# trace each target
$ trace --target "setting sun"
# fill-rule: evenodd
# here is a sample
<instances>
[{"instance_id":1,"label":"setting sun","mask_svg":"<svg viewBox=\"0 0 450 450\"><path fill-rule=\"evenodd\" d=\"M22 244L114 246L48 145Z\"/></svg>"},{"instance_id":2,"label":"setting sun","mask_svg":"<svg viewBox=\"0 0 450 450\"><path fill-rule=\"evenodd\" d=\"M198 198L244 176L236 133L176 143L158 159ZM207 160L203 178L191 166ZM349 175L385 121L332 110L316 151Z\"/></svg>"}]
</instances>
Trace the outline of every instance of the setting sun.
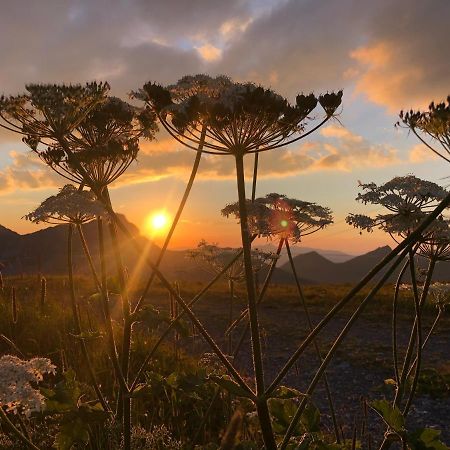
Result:
<instances>
[{"instance_id":1,"label":"setting sun","mask_svg":"<svg viewBox=\"0 0 450 450\"><path fill-rule=\"evenodd\" d=\"M164 211L158 211L149 214L146 220L145 225L145 229L148 234L152 235L161 233L168 227L169 223L169 219L168 214Z\"/></svg>"}]
</instances>

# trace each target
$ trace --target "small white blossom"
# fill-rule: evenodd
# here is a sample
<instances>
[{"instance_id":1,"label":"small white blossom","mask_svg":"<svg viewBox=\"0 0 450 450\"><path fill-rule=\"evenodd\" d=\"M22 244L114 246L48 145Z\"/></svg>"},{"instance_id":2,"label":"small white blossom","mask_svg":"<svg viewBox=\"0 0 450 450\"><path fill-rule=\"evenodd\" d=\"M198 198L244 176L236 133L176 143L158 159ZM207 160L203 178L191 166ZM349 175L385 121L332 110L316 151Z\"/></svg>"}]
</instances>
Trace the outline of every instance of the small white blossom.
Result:
<instances>
[{"instance_id":1,"label":"small white blossom","mask_svg":"<svg viewBox=\"0 0 450 450\"><path fill-rule=\"evenodd\" d=\"M56 196L52 196L48 198L35 210L25 216L26 219L36 223L44 222L51 223L62 223L60 222L81 224L92 220L99 216L106 216L107 212L103 206L96 198L94 194L90 191L81 191L72 185L65 185Z\"/></svg>"},{"instance_id":2,"label":"small white blossom","mask_svg":"<svg viewBox=\"0 0 450 450\"><path fill-rule=\"evenodd\" d=\"M27 361L11 355L5 355L0 358L0 407L6 407L6 410L15 413L22 412L28 416L33 412L41 411L44 404L44 398L35 385L43 380L44 374L55 374L56 366L52 364L50 360L46 358L34 358Z\"/></svg>"},{"instance_id":3,"label":"small white blossom","mask_svg":"<svg viewBox=\"0 0 450 450\"><path fill-rule=\"evenodd\" d=\"M435 183L423 180L411 175L396 177L382 185L378 186L374 183L360 184L363 193L358 194L356 200L366 204L381 205L388 211L373 217L361 214L351 214L347 216L346 222L351 225L362 230L371 231L376 228L383 230L393 236L405 237L414 231L417 227L448 193L445 189ZM427 229L426 233L430 234L439 227L437 223Z\"/></svg>"},{"instance_id":4,"label":"small white blossom","mask_svg":"<svg viewBox=\"0 0 450 450\"><path fill-rule=\"evenodd\" d=\"M238 253L241 249L226 248L222 248L214 244L208 244L205 240L201 240L196 249L190 250L186 255L193 259L205 270L214 274L220 273ZM270 260L274 259L274 254L269 252L263 252L257 249L253 249L251 254L252 258L252 267L255 272L262 270ZM230 267L225 274L228 279L233 281L240 282L245 279L245 269L243 257L241 256Z\"/></svg>"},{"instance_id":5,"label":"small white blossom","mask_svg":"<svg viewBox=\"0 0 450 450\"><path fill-rule=\"evenodd\" d=\"M271 193L264 197L258 198L253 202L247 200L247 206L248 223L251 233L270 238L276 236L283 238L287 238L294 242L299 242L302 237L315 232L327 226L333 222L330 209L316 204L286 197L285 195L275 193ZM229 204L221 210L222 214L227 217L233 215L240 220L239 203Z\"/></svg>"}]
</instances>

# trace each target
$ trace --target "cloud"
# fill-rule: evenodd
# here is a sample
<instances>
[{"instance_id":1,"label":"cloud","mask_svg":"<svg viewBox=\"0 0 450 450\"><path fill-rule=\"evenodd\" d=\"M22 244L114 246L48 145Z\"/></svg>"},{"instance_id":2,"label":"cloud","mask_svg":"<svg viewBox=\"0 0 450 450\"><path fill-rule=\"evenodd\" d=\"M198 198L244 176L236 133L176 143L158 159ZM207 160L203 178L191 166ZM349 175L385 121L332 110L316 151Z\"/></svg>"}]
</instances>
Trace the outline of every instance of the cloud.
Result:
<instances>
[{"instance_id":1,"label":"cloud","mask_svg":"<svg viewBox=\"0 0 450 450\"><path fill-rule=\"evenodd\" d=\"M414 146L409 150L409 161L412 163L421 163L435 160L439 159L437 155L433 153L430 149L426 148L423 144L418 144Z\"/></svg>"},{"instance_id":2,"label":"cloud","mask_svg":"<svg viewBox=\"0 0 450 450\"><path fill-rule=\"evenodd\" d=\"M199 47L196 47L196 49L202 58L207 61L215 61L221 58L222 54L222 50L210 44L205 44Z\"/></svg>"},{"instance_id":3,"label":"cloud","mask_svg":"<svg viewBox=\"0 0 450 450\"><path fill-rule=\"evenodd\" d=\"M382 167L399 163L396 150L388 145L374 145L343 127L335 125L330 125L322 129L321 135L328 140L313 140L294 146L261 153L259 176L265 179L293 176L310 171L324 171L328 170L347 171L362 167ZM128 184L149 182L171 177L185 179L189 176L195 156L195 151L184 148L171 138L166 136L155 141L143 143L141 151L136 162L132 164L128 170L113 186L118 187ZM8 192L19 189L44 189L63 185L65 180L49 169L34 155L11 152L12 163L0 172L0 192ZM212 155L203 155L197 178L205 180L235 180L234 158L229 155L220 156ZM246 157L246 174L252 174L253 158Z\"/></svg>"}]
</instances>

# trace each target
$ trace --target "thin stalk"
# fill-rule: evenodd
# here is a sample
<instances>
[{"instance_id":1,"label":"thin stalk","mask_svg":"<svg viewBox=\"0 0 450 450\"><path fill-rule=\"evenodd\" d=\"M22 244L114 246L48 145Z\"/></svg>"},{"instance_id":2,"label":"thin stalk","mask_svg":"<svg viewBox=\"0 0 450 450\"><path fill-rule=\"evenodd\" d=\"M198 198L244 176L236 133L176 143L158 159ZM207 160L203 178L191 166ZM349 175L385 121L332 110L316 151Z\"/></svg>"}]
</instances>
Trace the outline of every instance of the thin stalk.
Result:
<instances>
[{"instance_id":1,"label":"thin stalk","mask_svg":"<svg viewBox=\"0 0 450 450\"><path fill-rule=\"evenodd\" d=\"M0 418L4 423L11 433L13 435L29 448L33 450L41 450L37 446L20 431L12 422L4 411L2 407L0 407Z\"/></svg>"},{"instance_id":2,"label":"thin stalk","mask_svg":"<svg viewBox=\"0 0 450 450\"><path fill-rule=\"evenodd\" d=\"M172 329L179 321L185 314L184 309L171 322L150 351L149 352L140 367L132 384L130 391L134 391L139 380L148 363L156 352L159 346L168 335ZM237 260L242 256L242 250L237 253L223 269L188 303L188 306L191 307L200 300L207 291L216 283Z\"/></svg>"},{"instance_id":3,"label":"thin stalk","mask_svg":"<svg viewBox=\"0 0 450 450\"><path fill-rule=\"evenodd\" d=\"M73 224L69 224L67 250L68 254L67 254L69 285L70 297L75 327L76 334L81 336L82 332L81 324L75 292L73 270ZM97 382L94 370L90 359L89 354L85 340L81 337L80 338L81 350L87 366L91 383L102 406L105 411L110 411L109 406L104 397Z\"/></svg>"},{"instance_id":4,"label":"thin stalk","mask_svg":"<svg viewBox=\"0 0 450 450\"><path fill-rule=\"evenodd\" d=\"M258 305L263 301L265 294L270 282L271 278L276 267L277 262L282 249L284 239L282 238L279 242L276 253L276 256L269 267L269 270L264 281L262 288L258 296L257 305ZM226 331L225 334L227 334L238 325L243 319L247 317L248 313L248 307L240 315L231 325ZM247 333L249 324L247 323L245 334Z\"/></svg>"},{"instance_id":5,"label":"thin stalk","mask_svg":"<svg viewBox=\"0 0 450 450\"><path fill-rule=\"evenodd\" d=\"M259 152L256 152L254 155L254 168L253 172L252 189L252 195L251 197L252 203L255 201L256 193L257 177L258 171L259 155Z\"/></svg>"},{"instance_id":6,"label":"thin stalk","mask_svg":"<svg viewBox=\"0 0 450 450\"><path fill-rule=\"evenodd\" d=\"M422 352L423 348L421 314L422 315L423 306L425 302L431 282L436 260L433 257L430 261L421 297L419 302L416 307L417 311L416 314L417 318L416 322L417 340L417 355L414 364L416 368L410 392L402 414L406 417L412 404L417 387L421 366ZM406 376L407 376L410 371L409 369Z\"/></svg>"},{"instance_id":7,"label":"thin stalk","mask_svg":"<svg viewBox=\"0 0 450 450\"><path fill-rule=\"evenodd\" d=\"M267 400L264 395L265 388L264 383L264 373L261 344L260 332L258 320L254 275L252 266L250 233L249 232L246 205L245 182L243 155L242 153L237 152L235 156L238 195L242 245L243 249L244 264L248 303L249 317L252 346L252 352L254 372L256 388L256 406L265 445L267 450L272 450L276 449L276 445L269 412Z\"/></svg>"},{"instance_id":8,"label":"thin stalk","mask_svg":"<svg viewBox=\"0 0 450 450\"><path fill-rule=\"evenodd\" d=\"M292 256L289 244L288 239L285 239L285 245L287 252L291 268L296 284L297 290L305 315L307 319L309 330L312 331L314 327L312 323L311 318L300 283ZM323 376L323 380L329 405L335 434L338 445L340 442L340 438L339 429L336 416L334 404L326 372L324 372ZM314 339L313 343L315 350L320 362L323 362L323 358L318 344L316 339Z\"/></svg>"},{"instance_id":9,"label":"thin stalk","mask_svg":"<svg viewBox=\"0 0 450 450\"><path fill-rule=\"evenodd\" d=\"M450 203L450 195L449 193L434 210L421 223L409 236L400 243L374 267L370 270L368 274L354 287L350 291L345 297L338 302L314 329L302 343L282 368L272 384L271 390L280 382L298 358L308 346L314 336L318 334L331 319L362 289L391 261L406 248L416 243L422 236L422 232L433 223L433 222L439 215Z\"/></svg>"},{"instance_id":10,"label":"thin stalk","mask_svg":"<svg viewBox=\"0 0 450 450\"><path fill-rule=\"evenodd\" d=\"M281 450L285 449L300 418L303 413L309 399L314 391L316 386L319 381L340 344L356 321L369 303L381 288L398 266L409 251L409 247L397 257L397 258L357 308L345 325L331 347L313 378L306 392L306 395L302 399L296 412L293 417L284 437L280 449ZM268 396L277 385L272 384L267 391Z\"/></svg>"},{"instance_id":11,"label":"thin stalk","mask_svg":"<svg viewBox=\"0 0 450 450\"><path fill-rule=\"evenodd\" d=\"M230 279L228 285L229 283L229 319L228 323L230 327L233 321L233 311L234 289L234 283L232 279ZM231 354L233 345L232 340L233 336L231 331L228 335L228 354Z\"/></svg>"},{"instance_id":12,"label":"thin stalk","mask_svg":"<svg viewBox=\"0 0 450 450\"><path fill-rule=\"evenodd\" d=\"M393 302L392 325L392 346L393 354L394 372L395 380L398 386L399 379L398 356L397 330L397 314L398 298L400 286L403 277L409 265L409 259L404 265L401 270L398 276L395 287Z\"/></svg>"},{"instance_id":13,"label":"thin stalk","mask_svg":"<svg viewBox=\"0 0 450 450\"><path fill-rule=\"evenodd\" d=\"M432 335L438 323L441 318L443 313L443 309L439 308L436 316L427 334L427 335L423 341L422 345L422 349L423 351L425 347ZM417 355L416 357L408 371L407 376L408 377L410 376L412 371L417 363Z\"/></svg>"},{"instance_id":14,"label":"thin stalk","mask_svg":"<svg viewBox=\"0 0 450 450\"><path fill-rule=\"evenodd\" d=\"M101 290L101 284L92 259L82 228L81 224L77 224L76 226L79 235L83 250L88 261L88 262L94 282L98 291L100 292Z\"/></svg>"},{"instance_id":15,"label":"thin stalk","mask_svg":"<svg viewBox=\"0 0 450 450\"><path fill-rule=\"evenodd\" d=\"M121 294L123 318L123 335L122 344L121 367L122 373L126 384L128 385L130 358L131 354L132 322L130 304L127 285L126 284L124 267L122 257L119 246L116 227L115 223L110 223L109 228L118 277ZM124 439L124 446L125 450L131 449L131 396L124 395L124 391L122 388L119 393L119 401L122 400L122 405L123 409L118 411L122 413L122 419ZM109 194L107 194L109 202Z\"/></svg>"},{"instance_id":16,"label":"thin stalk","mask_svg":"<svg viewBox=\"0 0 450 450\"><path fill-rule=\"evenodd\" d=\"M123 392L128 392L128 387L123 375L120 364L112 324L112 319L110 311L107 281L105 257L104 238L102 219L99 217L97 220L98 230L101 277L101 283L102 289L101 294L104 318L105 318L105 325L110 356L118 382Z\"/></svg>"},{"instance_id":17,"label":"thin stalk","mask_svg":"<svg viewBox=\"0 0 450 450\"><path fill-rule=\"evenodd\" d=\"M172 223L172 224L164 242L155 265L158 268L164 256L176 228L189 196L198 170L202 154L206 131L206 126L203 126L202 132L195 160L192 168L190 177L187 184L181 201ZM156 274L153 270L143 291L133 311L133 314L137 312L142 304L154 280Z\"/></svg>"}]
</instances>

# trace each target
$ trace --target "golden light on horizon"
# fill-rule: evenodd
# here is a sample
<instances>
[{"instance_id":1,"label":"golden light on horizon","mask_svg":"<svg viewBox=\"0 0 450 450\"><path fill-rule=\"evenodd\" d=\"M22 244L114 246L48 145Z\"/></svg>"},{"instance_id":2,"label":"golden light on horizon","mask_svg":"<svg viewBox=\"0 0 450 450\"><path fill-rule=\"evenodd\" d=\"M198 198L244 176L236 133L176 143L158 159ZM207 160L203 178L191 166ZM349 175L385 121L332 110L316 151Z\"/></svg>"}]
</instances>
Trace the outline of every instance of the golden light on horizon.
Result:
<instances>
[{"instance_id":1,"label":"golden light on horizon","mask_svg":"<svg viewBox=\"0 0 450 450\"><path fill-rule=\"evenodd\" d=\"M163 210L159 211L155 211L149 214L146 219L145 224L145 230L146 234L152 236L156 235L161 234L169 227L170 221L169 216L166 211Z\"/></svg>"}]
</instances>

